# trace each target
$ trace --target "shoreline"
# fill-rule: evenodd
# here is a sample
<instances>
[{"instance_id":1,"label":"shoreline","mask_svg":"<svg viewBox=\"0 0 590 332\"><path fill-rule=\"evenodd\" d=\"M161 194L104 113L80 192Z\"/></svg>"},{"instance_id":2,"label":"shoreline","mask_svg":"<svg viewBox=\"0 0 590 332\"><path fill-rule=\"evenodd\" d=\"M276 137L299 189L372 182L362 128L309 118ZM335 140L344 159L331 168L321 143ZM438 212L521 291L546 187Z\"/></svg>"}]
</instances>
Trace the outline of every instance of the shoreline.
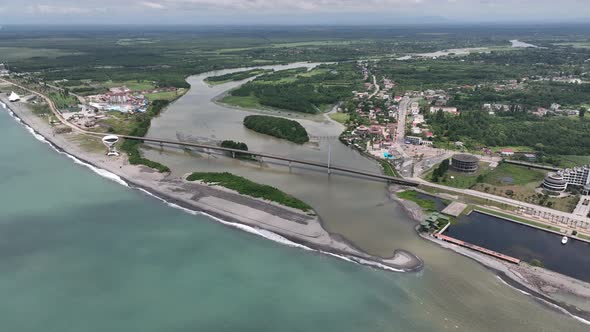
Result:
<instances>
[{"instance_id":1,"label":"shoreline","mask_svg":"<svg viewBox=\"0 0 590 332\"><path fill-rule=\"evenodd\" d=\"M267 237L256 231L261 230L270 232L291 242L291 246L300 246L313 251L338 257L345 260L390 271L403 272L413 272L421 270L424 264L421 259L409 252L402 249L395 250L390 257L376 257L363 252L337 234L328 233L321 225L321 218L310 216L302 212L297 213L288 208L247 196L230 193L204 185L183 183L183 179L172 178L168 175L163 175L144 166L129 165L125 156L114 158L108 158L102 154L85 151L70 139L76 133L64 134L55 134L46 119L34 115L24 103L12 104L1 95L0 99L10 113L24 125L29 127L35 135L39 135L58 152L63 153L97 169L112 173L132 189L136 189L165 202L186 210L207 215L225 224L246 225L260 235L271 239L272 235ZM294 218L304 220L303 224L290 221ZM274 242L286 244L280 239Z\"/></svg>"},{"instance_id":2,"label":"shoreline","mask_svg":"<svg viewBox=\"0 0 590 332\"><path fill-rule=\"evenodd\" d=\"M516 265L496 259L492 257L437 239L432 236L420 233L416 225L417 235L426 241L433 242L444 249L449 250L471 259L496 274L498 278L509 286L531 297L549 308L568 315L590 326L590 310L580 308L573 304L558 298L559 295L576 298L582 301L590 301L590 284L543 268L535 267L526 264ZM416 222L421 222L424 217L424 210L414 202L402 199L396 195L400 190L400 186L390 185L389 192L391 199L399 203L403 210Z\"/></svg>"}]
</instances>

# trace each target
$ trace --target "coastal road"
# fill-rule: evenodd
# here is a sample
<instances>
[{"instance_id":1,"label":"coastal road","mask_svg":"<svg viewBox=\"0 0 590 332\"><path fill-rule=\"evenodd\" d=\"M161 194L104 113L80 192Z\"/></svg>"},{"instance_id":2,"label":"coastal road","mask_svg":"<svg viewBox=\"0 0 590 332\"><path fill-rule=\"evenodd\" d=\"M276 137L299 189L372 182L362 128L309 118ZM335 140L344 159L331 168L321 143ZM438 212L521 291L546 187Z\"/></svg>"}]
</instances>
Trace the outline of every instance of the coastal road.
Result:
<instances>
[{"instance_id":1,"label":"coastal road","mask_svg":"<svg viewBox=\"0 0 590 332\"><path fill-rule=\"evenodd\" d=\"M473 196L500 203L530 210L537 211L539 215L553 216L553 219L562 219L560 218L586 223L590 228L590 218L583 217L573 214L537 205L516 200L469 189L460 189L429 182L423 179L414 176L413 180L422 184L447 191L465 195Z\"/></svg>"},{"instance_id":2,"label":"coastal road","mask_svg":"<svg viewBox=\"0 0 590 332\"><path fill-rule=\"evenodd\" d=\"M403 148L405 141L405 132L407 115L407 111L411 101L410 97L404 96L399 104L398 111L398 123L396 131L396 136L394 144L394 147L402 157L402 165L400 168L400 173L405 177L409 177L413 176L413 161Z\"/></svg>"},{"instance_id":3,"label":"coastal road","mask_svg":"<svg viewBox=\"0 0 590 332\"><path fill-rule=\"evenodd\" d=\"M405 144L405 133L407 114L407 110L411 102L410 98L405 95L401 101L400 101L398 109L398 125L396 133L397 138L396 143L400 145Z\"/></svg>"}]
</instances>

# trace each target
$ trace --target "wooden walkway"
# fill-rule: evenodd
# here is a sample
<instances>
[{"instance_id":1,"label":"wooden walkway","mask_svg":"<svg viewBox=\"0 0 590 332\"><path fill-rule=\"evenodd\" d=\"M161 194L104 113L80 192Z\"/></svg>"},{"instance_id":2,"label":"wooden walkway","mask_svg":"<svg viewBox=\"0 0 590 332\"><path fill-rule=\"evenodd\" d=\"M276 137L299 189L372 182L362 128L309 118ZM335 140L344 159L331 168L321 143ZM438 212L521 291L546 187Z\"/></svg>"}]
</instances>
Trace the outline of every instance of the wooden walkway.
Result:
<instances>
[{"instance_id":1,"label":"wooden walkway","mask_svg":"<svg viewBox=\"0 0 590 332\"><path fill-rule=\"evenodd\" d=\"M519 264L520 260L516 258L499 253L479 246L462 241L442 234L438 233L434 236L441 240L448 242L480 252L515 264Z\"/></svg>"}]
</instances>

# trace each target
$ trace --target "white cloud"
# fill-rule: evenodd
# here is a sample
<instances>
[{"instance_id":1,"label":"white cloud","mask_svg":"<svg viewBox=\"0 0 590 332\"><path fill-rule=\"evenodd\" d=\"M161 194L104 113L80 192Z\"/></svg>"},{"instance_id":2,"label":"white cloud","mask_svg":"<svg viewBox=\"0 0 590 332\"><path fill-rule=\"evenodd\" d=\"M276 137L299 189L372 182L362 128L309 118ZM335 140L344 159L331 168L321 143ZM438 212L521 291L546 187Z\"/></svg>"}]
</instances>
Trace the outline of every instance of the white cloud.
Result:
<instances>
[{"instance_id":1,"label":"white cloud","mask_svg":"<svg viewBox=\"0 0 590 332\"><path fill-rule=\"evenodd\" d=\"M86 8L71 6L59 6L39 4L37 5L32 5L27 7L28 11L33 13L48 14L79 14L88 13L92 10L90 8Z\"/></svg>"},{"instance_id":2,"label":"white cloud","mask_svg":"<svg viewBox=\"0 0 590 332\"><path fill-rule=\"evenodd\" d=\"M146 1L139 3L143 6L152 9L165 9L166 7L166 6L160 3L147 1Z\"/></svg>"}]
</instances>

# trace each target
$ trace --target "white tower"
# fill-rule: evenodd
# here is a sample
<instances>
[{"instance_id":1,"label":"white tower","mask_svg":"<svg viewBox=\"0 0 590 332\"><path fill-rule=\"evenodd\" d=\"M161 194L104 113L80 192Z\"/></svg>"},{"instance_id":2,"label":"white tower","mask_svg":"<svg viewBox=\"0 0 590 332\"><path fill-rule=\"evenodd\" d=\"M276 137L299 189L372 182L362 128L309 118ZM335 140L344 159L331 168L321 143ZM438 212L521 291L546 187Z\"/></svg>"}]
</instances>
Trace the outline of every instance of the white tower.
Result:
<instances>
[{"instance_id":1,"label":"white tower","mask_svg":"<svg viewBox=\"0 0 590 332\"><path fill-rule=\"evenodd\" d=\"M102 138L102 141L108 149L107 154L107 156L119 156L119 154L116 150L115 144L119 141L119 137L115 135L109 135Z\"/></svg>"}]
</instances>

